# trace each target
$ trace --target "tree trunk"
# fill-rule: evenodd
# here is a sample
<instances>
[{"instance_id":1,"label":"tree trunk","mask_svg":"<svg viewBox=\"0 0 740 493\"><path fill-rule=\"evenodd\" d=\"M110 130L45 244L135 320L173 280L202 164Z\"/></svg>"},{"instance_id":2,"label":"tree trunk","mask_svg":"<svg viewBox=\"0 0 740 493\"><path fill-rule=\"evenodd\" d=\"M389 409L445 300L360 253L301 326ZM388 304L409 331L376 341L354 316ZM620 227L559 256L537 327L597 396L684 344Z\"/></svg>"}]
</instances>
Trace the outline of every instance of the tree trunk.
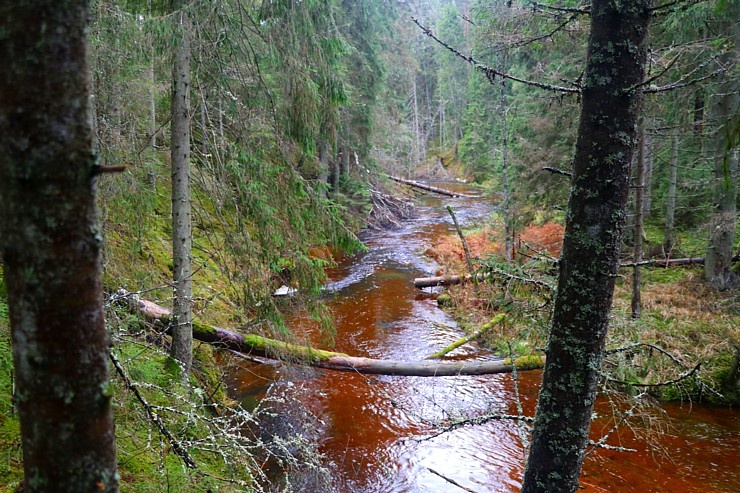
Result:
<instances>
[{"instance_id":1,"label":"tree trunk","mask_svg":"<svg viewBox=\"0 0 740 493\"><path fill-rule=\"evenodd\" d=\"M739 150L737 132L740 125L740 84L732 67L737 67L738 51L740 47L740 25L734 24L734 48L727 51L718 61L724 69L723 80L719 87L712 110L714 123L717 127L714 135L715 195L713 207L713 216L710 223L710 234L704 269L705 278L721 290L729 288L734 284L737 276L732 270L733 247L736 225L736 206ZM729 18L736 18L739 9L728 4L728 12L737 12Z\"/></svg>"},{"instance_id":2,"label":"tree trunk","mask_svg":"<svg viewBox=\"0 0 740 493\"><path fill-rule=\"evenodd\" d=\"M155 53L153 35L148 36L148 42L150 43L149 52L149 65L147 69L147 76L149 84L149 128L150 146L155 149L157 145L157 134L156 109L156 97L157 93L156 88L155 65ZM149 6L149 15L152 15L151 10L151 3Z\"/></svg>"},{"instance_id":3,"label":"tree trunk","mask_svg":"<svg viewBox=\"0 0 740 493\"><path fill-rule=\"evenodd\" d=\"M641 263L643 256L643 221L644 211L646 152L645 127L644 118L640 123L636 164L635 194L634 207L634 217L633 274L632 283L631 316L634 319L639 319L641 310L641 293L640 289L641 279Z\"/></svg>"},{"instance_id":4,"label":"tree trunk","mask_svg":"<svg viewBox=\"0 0 740 493\"><path fill-rule=\"evenodd\" d=\"M29 493L118 492L118 482L110 384L107 366L108 339L103 316L100 253L102 242L95 197L96 158L90 100L90 73L87 60L88 1L56 0L25 0L2 5L0 54L5 63L0 75L0 219L0 249L8 292L15 376L15 400L20 420L25 480L20 490Z\"/></svg>"},{"instance_id":5,"label":"tree trunk","mask_svg":"<svg viewBox=\"0 0 740 493\"><path fill-rule=\"evenodd\" d=\"M630 170L641 97L635 88L643 81L651 1L647 0L631 0L619 3L608 0L594 0L591 4L591 23L582 96L582 104L562 254L559 266L559 279L550 335L546 349L546 362L522 489L523 493L555 493L576 491L588 437L619 260L625 210L628 198Z\"/></svg>"},{"instance_id":6,"label":"tree trunk","mask_svg":"<svg viewBox=\"0 0 740 493\"><path fill-rule=\"evenodd\" d=\"M674 247L675 241L674 235L677 183L677 178L679 154L679 137L677 133L672 139L671 158L669 173L669 180L667 196L666 217L664 232L663 250L665 255L669 256Z\"/></svg>"},{"instance_id":7,"label":"tree trunk","mask_svg":"<svg viewBox=\"0 0 740 493\"><path fill-rule=\"evenodd\" d=\"M513 257L513 232L510 209L510 197L508 171L508 140L506 119L507 117L507 112L505 88L505 80L502 78L499 83L500 87L499 98L501 123L502 155L502 180L503 196L502 207L504 222L504 237L505 259L510 262Z\"/></svg>"},{"instance_id":8,"label":"tree trunk","mask_svg":"<svg viewBox=\"0 0 740 493\"><path fill-rule=\"evenodd\" d=\"M171 357L181 365L184 380L188 379L192 363L192 239L191 206L189 173L190 159L190 22L187 14L184 10L187 4L186 0L174 0L174 30L177 35L174 50L172 99L172 136L171 140L173 247L174 273L173 277L174 295L173 334L172 338Z\"/></svg>"},{"instance_id":9,"label":"tree trunk","mask_svg":"<svg viewBox=\"0 0 740 493\"><path fill-rule=\"evenodd\" d=\"M349 146L344 146L343 150L342 155L341 176L348 176L350 172L350 165L351 161L350 152L351 152Z\"/></svg>"},{"instance_id":10,"label":"tree trunk","mask_svg":"<svg viewBox=\"0 0 740 493\"><path fill-rule=\"evenodd\" d=\"M322 138L319 144L319 167L318 180L321 190L326 190L327 185L329 184L330 172L330 161L329 142L325 139Z\"/></svg>"},{"instance_id":11,"label":"tree trunk","mask_svg":"<svg viewBox=\"0 0 740 493\"><path fill-rule=\"evenodd\" d=\"M643 197L642 206L643 218L647 218L651 217L652 211L652 185L654 161L653 136L647 129L648 123L645 124L644 135L643 158L644 164Z\"/></svg>"},{"instance_id":12,"label":"tree trunk","mask_svg":"<svg viewBox=\"0 0 740 493\"><path fill-rule=\"evenodd\" d=\"M421 145L421 134L419 113L417 91L416 75L413 75L413 99L414 121L415 143L415 162L413 164L414 171L418 167L422 160ZM413 177L413 176L409 169L409 178Z\"/></svg>"}]
</instances>

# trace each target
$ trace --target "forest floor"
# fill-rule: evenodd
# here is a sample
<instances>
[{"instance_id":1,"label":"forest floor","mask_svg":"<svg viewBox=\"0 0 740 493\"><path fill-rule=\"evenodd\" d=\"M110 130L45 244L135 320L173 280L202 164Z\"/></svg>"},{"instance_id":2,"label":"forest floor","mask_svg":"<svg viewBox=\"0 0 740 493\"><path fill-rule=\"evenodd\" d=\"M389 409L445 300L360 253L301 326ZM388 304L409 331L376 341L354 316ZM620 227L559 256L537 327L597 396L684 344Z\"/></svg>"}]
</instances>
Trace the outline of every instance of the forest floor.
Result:
<instances>
[{"instance_id":1,"label":"forest floor","mask_svg":"<svg viewBox=\"0 0 740 493\"><path fill-rule=\"evenodd\" d=\"M612 379L625 385L629 383L648 384L652 394L664 400L703 399L722 404L737 404L740 399L737 386L737 367L740 356L740 291L719 292L701 279L701 266L668 268L642 268L641 298L642 308L640 319L631 319L632 269L623 269L616 285L607 350L632 347L630 351L616 351L605 358L604 368ZM515 260L511 264L504 261L499 231L504 228L492 227L467 232L466 237L477 272L488 272L489 282L451 286L442 298L446 307L467 331L474 332L498 313L507 313L507 322L487 334L482 342L503 356L517 355L539 350L545 345L554 291L544 286L557 286L556 269L553 260L559 256L563 230L559 224L546 223L524 229L516 246ZM461 242L455 233L441 239L425 252L443 265L439 275L468 273Z\"/></svg>"}]
</instances>

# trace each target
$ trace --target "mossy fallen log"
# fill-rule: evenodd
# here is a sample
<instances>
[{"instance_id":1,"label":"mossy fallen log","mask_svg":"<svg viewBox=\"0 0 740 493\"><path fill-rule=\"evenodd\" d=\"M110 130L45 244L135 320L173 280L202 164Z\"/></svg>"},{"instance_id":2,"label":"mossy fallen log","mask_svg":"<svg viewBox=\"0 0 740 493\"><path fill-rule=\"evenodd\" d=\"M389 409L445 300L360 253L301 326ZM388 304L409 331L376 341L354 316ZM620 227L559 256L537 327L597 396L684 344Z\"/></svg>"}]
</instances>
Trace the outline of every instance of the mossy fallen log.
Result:
<instances>
[{"instance_id":1,"label":"mossy fallen log","mask_svg":"<svg viewBox=\"0 0 740 493\"><path fill-rule=\"evenodd\" d=\"M505 318L505 314L498 314L489 322L485 324L477 331L472 334L461 338L449 345L425 358L426 360L439 359L461 346L480 337L490 330L493 327L503 322Z\"/></svg>"},{"instance_id":2,"label":"mossy fallen log","mask_svg":"<svg viewBox=\"0 0 740 493\"><path fill-rule=\"evenodd\" d=\"M415 287L420 288L442 286L449 286L472 281L472 275L447 275L445 276L435 276L419 278L415 278L413 282ZM478 281L484 281L484 276L478 273Z\"/></svg>"},{"instance_id":3,"label":"mossy fallen log","mask_svg":"<svg viewBox=\"0 0 740 493\"><path fill-rule=\"evenodd\" d=\"M267 338L253 334L245 334L195 321L193 325L193 335L194 339L245 354L277 359L292 363L339 371L372 374L411 376L437 376L480 375L512 372L514 368L510 360L441 362L428 360L416 361L385 360L352 356L342 353L317 349L308 346L298 345ZM129 293L118 293L128 300L129 305L147 318L159 320L166 325L171 314L169 310L150 301L143 300ZM519 365L519 360L515 360L517 370L541 368L544 364L544 357L538 366L528 360Z\"/></svg>"}]
</instances>

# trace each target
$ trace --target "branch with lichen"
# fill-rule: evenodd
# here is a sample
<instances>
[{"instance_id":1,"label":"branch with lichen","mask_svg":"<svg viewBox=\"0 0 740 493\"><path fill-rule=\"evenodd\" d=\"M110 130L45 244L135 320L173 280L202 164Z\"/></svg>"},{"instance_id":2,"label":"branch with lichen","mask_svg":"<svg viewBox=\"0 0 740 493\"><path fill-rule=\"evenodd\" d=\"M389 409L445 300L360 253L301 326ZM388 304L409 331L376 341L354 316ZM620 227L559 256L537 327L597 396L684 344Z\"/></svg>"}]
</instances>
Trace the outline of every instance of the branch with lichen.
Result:
<instances>
[{"instance_id":1,"label":"branch with lichen","mask_svg":"<svg viewBox=\"0 0 740 493\"><path fill-rule=\"evenodd\" d=\"M411 20L428 36L460 58L468 62L477 70L483 73L490 82L494 83L496 77L510 80L534 87L550 91L573 94L578 94L582 91L577 87L566 87L543 83L520 78L481 63L469 55L466 55L443 41L434 34L432 30L421 24L415 17Z\"/></svg>"}]
</instances>

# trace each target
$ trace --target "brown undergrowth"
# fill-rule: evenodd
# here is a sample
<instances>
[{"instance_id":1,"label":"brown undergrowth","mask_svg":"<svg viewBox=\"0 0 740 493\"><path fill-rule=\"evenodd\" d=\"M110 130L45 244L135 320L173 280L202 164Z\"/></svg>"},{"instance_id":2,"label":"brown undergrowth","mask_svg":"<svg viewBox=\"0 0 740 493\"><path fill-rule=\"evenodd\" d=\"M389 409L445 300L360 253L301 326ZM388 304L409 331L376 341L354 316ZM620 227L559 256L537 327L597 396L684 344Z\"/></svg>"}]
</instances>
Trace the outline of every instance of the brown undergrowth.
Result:
<instances>
[{"instance_id":1,"label":"brown undergrowth","mask_svg":"<svg viewBox=\"0 0 740 493\"><path fill-rule=\"evenodd\" d=\"M643 268L641 297L643 314L637 321L631 318L631 270L624 269L616 285L608 348L613 349L639 344L633 350L608 354L604 367L616 383L647 384L651 393L664 399L684 399L707 398L715 402L738 402L737 368L740 351L740 297L737 292L718 292L702 280L700 268ZM525 354L543 346L546 340L553 294L544 284L556 285L556 270L550 259L559 257L563 229L560 225L549 223L523 229L515 244L515 263L504 262L500 228L490 227L465 234L477 272L494 272L485 283L452 286L445 292L447 308L469 332L476 330L498 313L507 312L507 321L488 333L482 342L507 357L510 342L517 352ZM460 239L453 233L439 240L425 252L441 264L440 274L458 274L468 272Z\"/></svg>"}]
</instances>

